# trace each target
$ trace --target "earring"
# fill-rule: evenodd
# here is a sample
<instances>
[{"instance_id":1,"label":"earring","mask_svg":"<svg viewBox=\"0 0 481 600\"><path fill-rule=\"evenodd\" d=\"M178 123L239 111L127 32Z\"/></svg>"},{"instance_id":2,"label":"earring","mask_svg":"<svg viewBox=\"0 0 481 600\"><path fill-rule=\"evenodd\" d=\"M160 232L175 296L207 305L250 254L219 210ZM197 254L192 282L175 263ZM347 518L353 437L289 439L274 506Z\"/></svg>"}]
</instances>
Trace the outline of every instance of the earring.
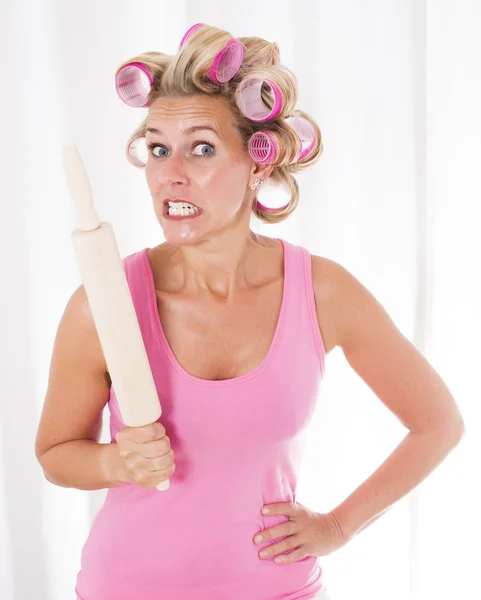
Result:
<instances>
[{"instance_id":1,"label":"earring","mask_svg":"<svg viewBox=\"0 0 481 600\"><path fill-rule=\"evenodd\" d=\"M257 191L259 188L259 187L263 182L264 181L260 179L256 179L254 184L253 184L250 186L252 190L256 189Z\"/></svg>"}]
</instances>

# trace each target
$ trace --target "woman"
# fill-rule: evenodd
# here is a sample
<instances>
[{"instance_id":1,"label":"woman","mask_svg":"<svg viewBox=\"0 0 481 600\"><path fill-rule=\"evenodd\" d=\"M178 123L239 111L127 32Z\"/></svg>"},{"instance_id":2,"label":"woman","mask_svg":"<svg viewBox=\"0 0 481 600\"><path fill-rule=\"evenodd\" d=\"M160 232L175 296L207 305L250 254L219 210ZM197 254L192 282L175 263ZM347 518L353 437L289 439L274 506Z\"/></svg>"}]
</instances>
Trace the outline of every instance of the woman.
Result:
<instances>
[{"instance_id":1,"label":"woman","mask_svg":"<svg viewBox=\"0 0 481 600\"><path fill-rule=\"evenodd\" d=\"M105 503L95 518L83 552L76 593L81 600L184 599L208 600L327 598L319 558L337 550L423 480L460 440L464 425L454 400L437 373L395 326L381 306L353 275L340 265L280 239L256 235L250 229L251 213L269 224L282 221L296 208L299 190L292 175L314 165L322 153L321 132L309 115L295 110L297 91L295 76L280 64L278 47L259 38L234 38L220 29L199 24L188 31L176 56L150 52L126 62L116 73L117 93L130 106L148 106L148 115L128 143L128 159L143 168L166 243L126 256L124 266L163 411L160 422L141 428L124 427L83 287L73 293L59 326L53 351L48 390L37 437L36 454L48 480L57 485L88 490L109 488ZM386 462L340 505L326 515L311 511L295 500L303 434L313 414L328 352L340 345L349 363L410 431ZM289 205L273 211L259 203L256 191L268 180L289 187ZM111 444L99 444L103 407L109 403ZM159 493L154 486L170 478L170 489Z\"/></svg>"}]
</instances>

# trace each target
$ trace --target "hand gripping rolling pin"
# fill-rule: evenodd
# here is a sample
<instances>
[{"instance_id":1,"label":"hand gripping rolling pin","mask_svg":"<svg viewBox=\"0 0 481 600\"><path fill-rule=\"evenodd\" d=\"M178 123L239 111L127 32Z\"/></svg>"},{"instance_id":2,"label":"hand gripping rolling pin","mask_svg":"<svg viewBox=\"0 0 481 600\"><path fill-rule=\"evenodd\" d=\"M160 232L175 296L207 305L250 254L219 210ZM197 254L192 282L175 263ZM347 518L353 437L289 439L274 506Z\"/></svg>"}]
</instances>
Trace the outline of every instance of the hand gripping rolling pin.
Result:
<instances>
[{"instance_id":1,"label":"hand gripping rolling pin","mask_svg":"<svg viewBox=\"0 0 481 600\"><path fill-rule=\"evenodd\" d=\"M162 411L122 262L112 226L106 222L99 222L93 203L90 185L81 158L75 145L67 145L62 148L64 168L69 189L77 212L79 227L72 232L72 240L79 269L104 355L115 392L123 421L127 426L138 427L153 423L161 416ZM170 484L168 479L156 485L159 491L167 490Z\"/></svg>"}]
</instances>

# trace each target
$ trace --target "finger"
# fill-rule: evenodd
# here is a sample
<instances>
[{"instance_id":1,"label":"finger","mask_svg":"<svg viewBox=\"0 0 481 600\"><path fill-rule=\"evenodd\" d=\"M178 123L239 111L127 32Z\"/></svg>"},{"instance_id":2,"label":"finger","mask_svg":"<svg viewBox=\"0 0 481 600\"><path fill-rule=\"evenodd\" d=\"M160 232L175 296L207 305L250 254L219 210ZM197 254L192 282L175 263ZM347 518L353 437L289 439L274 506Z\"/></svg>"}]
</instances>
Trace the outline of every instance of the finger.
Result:
<instances>
[{"instance_id":1,"label":"finger","mask_svg":"<svg viewBox=\"0 0 481 600\"><path fill-rule=\"evenodd\" d=\"M279 564L287 564L295 562L300 560L308 556L307 552L301 547L292 552L278 556L273 560Z\"/></svg>"},{"instance_id":2,"label":"finger","mask_svg":"<svg viewBox=\"0 0 481 600\"><path fill-rule=\"evenodd\" d=\"M287 550L299 547L301 543L298 536L290 536L281 541L277 543L264 548L259 552L259 557L263 559L275 556Z\"/></svg>"},{"instance_id":3,"label":"finger","mask_svg":"<svg viewBox=\"0 0 481 600\"><path fill-rule=\"evenodd\" d=\"M147 440L148 426L144 428L136 428L127 426L115 434L117 443L122 445L124 448L131 447L138 443L142 443Z\"/></svg>"},{"instance_id":4,"label":"finger","mask_svg":"<svg viewBox=\"0 0 481 600\"><path fill-rule=\"evenodd\" d=\"M264 506L262 510L262 514L275 515L283 515L295 517L299 515L299 508L295 502L284 502L282 503L277 503ZM266 514L265 509L269 509Z\"/></svg>"},{"instance_id":5,"label":"finger","mask_svg":"<svg viewBox=\"0 0 481 600\"><path fill-rule=\"evenodd\" d=\"M165 428L161 424L156 422L145 426L141 427L132 428L131 434L131 438L134 442L139 443L143 443L153 441L161 438L165 436Z\"/></svg>"},{"instance_id":6,"label":"finger","mask_svg":"<svg viewBox=\"0 0 481 600\"><path fill-rule=\"evenodd\" d=\"M167 466L161 469L151 470L149 470L150 477L151 475L157 484L162 478L166 478L167 477L171 474L173 474L176 469L176 467L175 463L172 463Z\"/></svg>"},{"instance_id":7,"label":"finger","mask_svg":"<svg viewBox=\"0 0 481 600\"><path fill-rule=\"evenodd\" d=\"M171 448L170 440L168 436L164 436L160 440L156 440L151 442L137 442L127 438L118 440L120 454L123 458L127 458L137 454L146 458L153 458L160 457L168 453Z\"/></svg>"},{"instance_id":8,"label":"finger","mask_svg":"<svg viewBox=\"0 0 481 600\"><path fill-rule=\"evenodd\" d=\"M148 458L154 458L161 457L167 454L172 450L170 445L170 441L167 436L159 440L158 440L140 445L137 446L137 450L143 457Z\"/></svg>"},{"instance_id":9,"label":"finger","mask_svg":"<svg viewBox=\"0 0 481 600\"><path fill-rule=\"evenodd\" d=\"M285 536L289 536L298 533L299 529L298 524L294 521L287 521L287 522L280 524L268 529L264 530L256 535L254 538L254 543L260 543ZM256 539L259 534L262 538L258 540Z\"/></svg>"},{"instance_id":10,"label":"finger","mask_svg":"<svg viewBox=\"0 0 481 600\"><path fill-rule=\"evenodd\" d=\"M125 467L134 474L138 474L139 476L150 475L154 472L158 472L168 468L173 464L173 457L169 454L153 459L145 458L138 454L133 454L125 459Z\"/></svg>"},{"instance_id":11,"label":"finger","mask_svg":"<svg viewBox=\"0 0 481 600\"><path fill-rule=\"evenodd\" d=\"M160 471L169 468L173 463L173 452L169 452L169 453L161 457L150 459L146 459L146 468L150 471Z\"/></svg>"},{"instance_id":12,"label":"finger","mask_svg":"<svg viewBox=\"0 0 481 600\"><path fill-rule=\"evenodd\" d=\"M147 471L141 474L136 474L136 484L141 487L146 488L152 488L157 486L160 482L165 480L171 477L175 470L175 465L172 465L170 468L159 471Z\"/></svg>"}]
</instances>

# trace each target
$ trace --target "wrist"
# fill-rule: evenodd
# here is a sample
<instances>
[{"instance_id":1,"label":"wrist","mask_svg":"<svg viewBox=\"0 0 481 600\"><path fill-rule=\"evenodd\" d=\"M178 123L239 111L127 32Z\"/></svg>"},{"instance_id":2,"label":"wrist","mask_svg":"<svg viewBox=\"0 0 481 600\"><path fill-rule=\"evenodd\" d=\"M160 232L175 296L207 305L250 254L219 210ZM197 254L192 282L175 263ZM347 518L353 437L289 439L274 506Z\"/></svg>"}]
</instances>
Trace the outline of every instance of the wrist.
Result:
<instances>
[{"instance_id":1,"label":"wrist","mask_svg":"<svg viewBox=\"0 0 481 600\"><path fill-rule=\"evenodd\" d=\"M123 465L123 462L119 452L118 444L115 442L102 444L102 452L100 460L103 475L109 487L115 487L123 484L127 482Z\"/></svg>"},{"instance_id":2,"label":"wrist","mask_svg":"<svg viewBox=\"0 0 481 600\"><path fill-rule=\"evenodd\" d=\"M340 521L334 510L333 510L325 514L326 519L331 529L331 532L335 540L344 543L350 540L351 536L350 532L346 528L346 526L342 526Z\"/></svg>"}]
</instances>

